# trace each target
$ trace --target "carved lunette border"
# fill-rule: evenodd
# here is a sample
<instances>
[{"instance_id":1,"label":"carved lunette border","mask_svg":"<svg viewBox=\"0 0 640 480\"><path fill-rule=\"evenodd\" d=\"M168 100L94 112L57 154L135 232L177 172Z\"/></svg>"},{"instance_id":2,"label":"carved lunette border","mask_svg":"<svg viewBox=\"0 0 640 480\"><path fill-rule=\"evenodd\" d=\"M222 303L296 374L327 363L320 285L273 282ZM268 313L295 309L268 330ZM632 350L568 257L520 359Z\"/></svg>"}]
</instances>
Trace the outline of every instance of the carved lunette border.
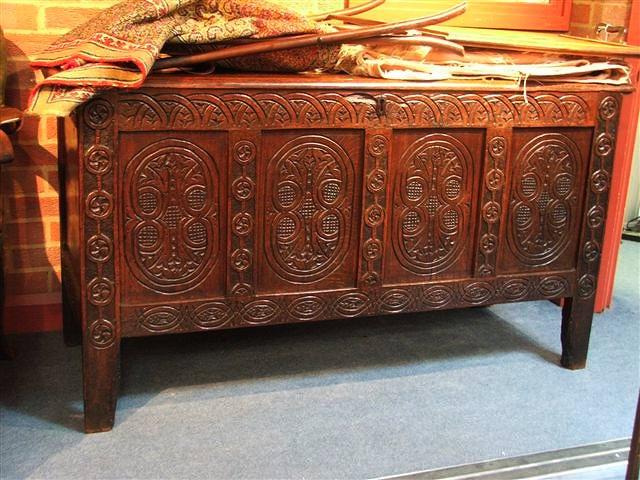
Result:
<instances>
[{"instance_id":1,"label":"carved lunette border","mask_svg":"<svg viewBox=\"0 0 640 480\"><path fill-rule=\"evenodd\" d=\"M239 93L171 93L159 91L152 96L146 93L121 93L118 102L119 128L123 131L157 130L170 128L176 130L201 130L243 128L304 127L337 127L346 126L379 127L389 126L448 127L476 126L481 127L523 126L535 124L539 126L560 125L589 125L593 117L589 107L593 93L583 95L542 93L524 96L520 94L420 93L411 92L393 93L341 93L321 91L312 93L290 92L279 94L269 92Z\"/></svg>"}]
</instances>

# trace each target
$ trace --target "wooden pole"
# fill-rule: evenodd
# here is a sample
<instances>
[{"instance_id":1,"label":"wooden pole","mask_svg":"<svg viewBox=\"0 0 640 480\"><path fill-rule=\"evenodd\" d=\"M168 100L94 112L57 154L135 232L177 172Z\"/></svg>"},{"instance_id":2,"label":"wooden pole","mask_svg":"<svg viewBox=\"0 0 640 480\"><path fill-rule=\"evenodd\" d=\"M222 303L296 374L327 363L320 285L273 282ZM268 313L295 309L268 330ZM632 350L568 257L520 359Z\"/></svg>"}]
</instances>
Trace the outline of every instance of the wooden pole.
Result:
<instances>
[{"instance_id":1,"label":"wooden pole","mask_svg":"<svg viewBox=\"0 0 640 480\"><path fill-rule=\"evenodd\" d=\"M277 38L253 44L235 46L209 52L186 56L158 59L154 65L153 70L182 67L237 57L288 49L312 46L322 46L340 43L347 43L358 40L420 28L429 25L433 25L450 19L460 15L466 10L466 3L462 3L437 14L404 21L371 26L349 31L342 31L325 34L308 34L289 37Z\"/></svg>"},{"instance_id":2,"label":"wooden pole","mask_svg":"<svg viewBox=\"0 0 640 480\"><path fill-rule=\"evenodd\" d=\"M361 5L336 11L323 13L316 15L308 17L312 20L319 21L327 20L330 16L331 17L335 15L350 16L355 15L369 11L385 3L385 0L372 0L372 1L365 3Z\"/></svg>"}]
</instances>

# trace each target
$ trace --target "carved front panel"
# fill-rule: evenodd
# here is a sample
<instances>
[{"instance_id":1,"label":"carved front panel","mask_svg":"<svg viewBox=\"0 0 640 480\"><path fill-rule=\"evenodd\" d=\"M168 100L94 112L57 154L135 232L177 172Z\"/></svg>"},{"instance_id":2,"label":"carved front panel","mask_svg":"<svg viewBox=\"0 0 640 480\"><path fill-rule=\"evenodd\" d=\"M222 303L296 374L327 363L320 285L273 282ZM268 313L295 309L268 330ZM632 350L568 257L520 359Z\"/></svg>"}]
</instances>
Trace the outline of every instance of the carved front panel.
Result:
<instances>
[{"instance_id":1,"label":"carved front panel","mask_svg":"<svg viewBox=\"0 0 640 480\"><path fill-rule=\"evenodd\" d=\"M123 178L125 261L132 276L132 291L129 297L135 301L137 292L143 293L182 294L196 289L219 270L221 246L224 227L221 223L221 198L224 189L221 182L221 166L227 152L209 139L203 140L201 135L186 135L153 135L145 137L137 136L123 144L131 153L126 162ZM214 292L223 292L222 284L207 282Z\"/></svg>"},{"instance_id":2,"label":"carved front panel","mask_svg":"<svg viewBox=\"0 0 640 480\"><path fill-rule=\"evenodd\" d=\"M355 247L359 200L360 155L362 138L360 133L343 131L339 133L309 133L263 134L263 174L264 183L263 198L259 203L264 210L261 245L264 249L258 288L263 292L279 288L293 288L293 284L302 284L315 290L338 280L348 287L355 281Z\"/></svg>"},{"instance_id":3,"label":"carved front panel","mask_svg":"<svg viewBox=\"0 0 640 480\"><path fill-rule=\"evenodd\" d=\"M502 271L515 271L538 268L571 268L575 263L575 255L583 193L583 181L589 148L590 134L587 130L568 129L549 132L515 130L514 135L514 149L512 153L511 182L505 233L507 247L503 249Z\"/></svg>"},{"instance_id":4,"label":"carved front panel","mask_svg":"<svg viewBox=\"0 0 640 480\"><path fill-rule=\"evenodd\" d=\"M407 132L397 132L394 148L393 194L389 234L389 241L393 248L386 251L387 269L385 277L387 283L407 281L433 274L456 275L470 272L470 240L473 234L472 211L475 207L474 194L477 181L475 174L480 156L481 132L464 131L460 132Z\"/></svg>"}]
</instances>

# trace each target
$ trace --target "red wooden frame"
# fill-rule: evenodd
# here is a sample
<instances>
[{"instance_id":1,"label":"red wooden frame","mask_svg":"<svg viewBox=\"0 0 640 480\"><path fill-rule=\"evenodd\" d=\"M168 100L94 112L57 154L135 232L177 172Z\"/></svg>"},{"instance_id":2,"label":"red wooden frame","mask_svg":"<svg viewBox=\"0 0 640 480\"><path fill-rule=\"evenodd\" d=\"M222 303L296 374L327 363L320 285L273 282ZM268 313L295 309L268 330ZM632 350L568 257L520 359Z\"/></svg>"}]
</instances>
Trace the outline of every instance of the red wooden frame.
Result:
<instances>
[{"instance_id":1,"label":"red wooden frame","mask_svg":"<svg viewBox=\"0 0 640 480\"><path fill-rule=\"evenodd\" d=\"M560 31L568 31L572 4L572 0L550 0L546 3L524 3L519 1L468 0L467 12L463 15L447 22L444 24L458 26L488 28L520 30ZM397 20L424 15L451 7L455 0L387 0L385 4L363 15L370 18L388 21ZM345 0L352 6L362 2Z\"/></svg>"},{"instance_id":2,"label":"red wooden frame","mask_svg":"<svg viewBox=\"0 0 640 480\"><path fill-rule=\"evenodd\" d=\"M626 201L628 190L636 137L636 133L640 112L640 59L628 58L627 62L631 66L633 73L632 81L636 89L633 93L624 97L620 117L619 127L608 210L608 219L603 244L599 281L594 308L596 312L601 312L610 306L612 299L615 274L621 239ZM629 44L640 45L640 23L631 21L629 25L628 36L627 40ZM640 2L632 2L630 18L640 18Z\"/></svg>"}]
</instances>

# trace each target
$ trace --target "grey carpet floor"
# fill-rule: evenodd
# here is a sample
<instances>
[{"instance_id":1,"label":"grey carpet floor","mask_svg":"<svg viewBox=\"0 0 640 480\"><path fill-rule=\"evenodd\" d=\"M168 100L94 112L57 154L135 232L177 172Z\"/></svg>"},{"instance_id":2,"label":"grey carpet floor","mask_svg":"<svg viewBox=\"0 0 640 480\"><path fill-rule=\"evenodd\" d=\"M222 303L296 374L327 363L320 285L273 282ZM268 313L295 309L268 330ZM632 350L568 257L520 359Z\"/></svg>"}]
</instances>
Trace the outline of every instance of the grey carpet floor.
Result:
<instances>
[{"instance_id":1,"label":"grey carpet floor","mask_svg":"<svg viewBox=\"0 0 640 480\"><path fill-rule=\"evenodd\" d=\"M0 475L3 479L24 478L68 479L119 478L269 479L371 478L580 445L630 436L639 386L640 304L640 244L624 241L612 309L594 318L587 369L573 372L559 367L560 309L545 301L473 309L157 338L129 340L123 344L122 383L114 431L90 435L82 435L81 365L79 348L65 348L58 333L16 338L17 359L0 365Z\"/></svg>"}]
</instances>

